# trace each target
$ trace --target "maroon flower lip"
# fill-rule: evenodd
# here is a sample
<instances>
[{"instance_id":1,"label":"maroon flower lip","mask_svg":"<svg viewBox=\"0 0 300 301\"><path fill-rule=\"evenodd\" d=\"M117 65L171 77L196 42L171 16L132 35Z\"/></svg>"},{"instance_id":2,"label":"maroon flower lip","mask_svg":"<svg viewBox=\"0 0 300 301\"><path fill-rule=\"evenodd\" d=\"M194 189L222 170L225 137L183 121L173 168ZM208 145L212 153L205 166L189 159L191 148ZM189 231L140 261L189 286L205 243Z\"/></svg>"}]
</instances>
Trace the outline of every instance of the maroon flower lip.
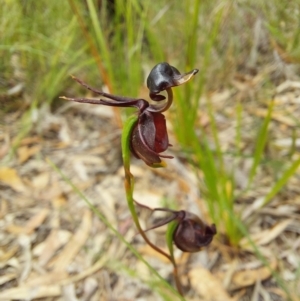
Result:
<instances>
[{"instance_id":1,"label":"maroon flower lip","mask_svg":"<svg viewBox=\"0 0 300 301\"><path fill-rule=\"evenodd\" d=\"M165 118L163 114L160 113L146 112L140 116L138 122L134 128L132 134L131 139L130 148L135 157L142 159L147 165L151 166L161 163L161 157L166 158L174 158L171 156L162 155L159 153L166 151L169 145L168 135L167 131Z\"/></svg>"},{"instance_id":2,"label":"maroon flower lip","mask_svg":"<svg viewBox=\"0 0 300 301\"><path fill-rule=\"evenodd\" d=\"M151 71L147 79L147 85L150 91L149 95L151 99L160 103L154 104L149 104L148 100L137 98L131 98L109 94L91 87L75 77L72 78L86 88L95 93L108 99L101 99L75 98L59 97L77 102L119 107L134 107L138 109L138 119L132 131L130 145L131 152L138 158L143 160L147 165L152 166L162 163L161 158L173 158L172 156L160 155L170 146L168 136L165 118L162 112L166 111L171 105L173 100L172 87L180 85L191 79L198 71L198 69L182 74L174 67L166 63L159 63ZM162 102L166 97L158 94L165 90L167 91L168 97L166 101Z\"/></svg>"}]
</instances>

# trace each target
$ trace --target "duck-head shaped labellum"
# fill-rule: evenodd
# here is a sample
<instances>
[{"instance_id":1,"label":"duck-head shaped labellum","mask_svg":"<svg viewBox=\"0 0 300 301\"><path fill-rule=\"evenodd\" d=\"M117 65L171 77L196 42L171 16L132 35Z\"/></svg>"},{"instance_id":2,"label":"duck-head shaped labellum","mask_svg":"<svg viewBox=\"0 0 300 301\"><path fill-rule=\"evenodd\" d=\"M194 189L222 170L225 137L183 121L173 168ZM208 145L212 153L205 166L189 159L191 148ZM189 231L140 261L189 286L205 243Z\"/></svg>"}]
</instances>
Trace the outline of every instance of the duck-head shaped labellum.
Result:
<instances>
[{"instance_id":1,"label":"duck-head shaped labellum","mask_svg":"<svg viewBox=\"0 0 300 301\"><path fill-rule=\"evenodd\" d=\"M172 87L180 85L186 82L192 78L198 71L198 69L195 69L189 72L182 74L174 67L165 62L164 63L160 63L155 66L151 71L147 79L147 86L150 91L149 94L150 98L155 101L160 101L165 99L165 97L157 94Z\"/></svg>"},{"instance_id":2,"label":"duck-head shaped labellum","mask_svg":"<svg viewBox=\"0 0 300 301\"><path fill-rule=\"evenodd\" d=\"M181 250L185 252L197 252L201 250L201 248L206 246L210 244L212 240L214 235L217 233L216 228L214 224L210 226L206 225L199 217L194 214L189 212L185 212L184 218L179 222L177 227L174 233L173 240L176 246Z\"/></svg>"}]
</instances>

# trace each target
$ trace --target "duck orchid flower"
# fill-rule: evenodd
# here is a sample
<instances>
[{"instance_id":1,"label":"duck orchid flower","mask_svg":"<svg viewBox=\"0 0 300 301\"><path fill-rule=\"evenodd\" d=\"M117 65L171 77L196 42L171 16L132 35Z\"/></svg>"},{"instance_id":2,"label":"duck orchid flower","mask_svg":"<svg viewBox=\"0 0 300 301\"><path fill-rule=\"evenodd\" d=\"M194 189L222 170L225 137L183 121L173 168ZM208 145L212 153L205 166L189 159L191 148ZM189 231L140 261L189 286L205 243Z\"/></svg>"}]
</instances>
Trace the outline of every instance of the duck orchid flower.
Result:
<instances>
[{"instance_id":1,"label":"duck orchid flower","mask_svg":"<svg viewBox=\"0 0 300 301\"><path fill-rule=\"evenodd\" d=\"M203 247L207 246L211 243L214 236L217 232L215 225L213 224L210 226L205 223L196 215L188 211L182 210L178 211L172 210L165 208L156 208L151 211L161 211L170 212L171 214L168 218L164 219L156 224L150 228L145 231L148 231L160 227L174 221L174 227L171 227L172 235L172 239L175 245L182 251L191 253L200 251ZM144 207L149 208L145 206L138 203L138 205Z\"/></svg>"},{"instance_id":2,"label":"duck orchid flower","mask_svg":"<svg viewBox=\"0 0 300 301\"><path fill-rule=\"evenodd\" d=\"M163 166L161 158L174 158L171 156L160 154L168 149L169 143L165 117L162 113L168 109L171 105L173 100L173 96L171 88L185 83L193 77L199 71L195 69L187 73L181 74L175 67L171 66L167 63L159 63L151 71L147 79L147 85L150 91L149 96L156 104L150 104L147 100L139 98L133 98L109 94L91 87L79 79L73 76L73 79L89 90L107 99L71 98L62 96L61 98L82 103L97 104L118 107L134 107L138 109L136 122L133 126L131 134L130 149L134 156L142 160L148 165L152 167ZM158 94L164 91L167 91L167 101L165 96Z\"/></svg>"}]
</instances>

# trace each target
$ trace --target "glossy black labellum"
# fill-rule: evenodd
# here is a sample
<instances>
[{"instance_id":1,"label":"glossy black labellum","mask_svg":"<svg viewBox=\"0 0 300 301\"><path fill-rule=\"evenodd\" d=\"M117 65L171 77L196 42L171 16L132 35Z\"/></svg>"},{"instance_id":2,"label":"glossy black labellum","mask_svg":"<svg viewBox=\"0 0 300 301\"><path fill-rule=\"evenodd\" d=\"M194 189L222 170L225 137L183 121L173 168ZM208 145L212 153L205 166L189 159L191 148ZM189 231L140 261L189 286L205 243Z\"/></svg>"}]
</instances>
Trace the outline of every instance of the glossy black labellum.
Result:
<instances>
[{"instance_id":1,"label":"glossy black labellum","mask_svg":"<svg viewBox=\"0 0 300 301\"><path fill-rule=\"evenodd\" d=\"M155 101L160 101L166 98L162 95L158 95L159 93L172 87L180 85L186 82L194 76L198 71L198 69L195 69L189 72L182 74L174 67L165 62L156 65L151 71L147 79L147 86L150 91L149 94L150 98Z\"/></svg>"}]
</instances>

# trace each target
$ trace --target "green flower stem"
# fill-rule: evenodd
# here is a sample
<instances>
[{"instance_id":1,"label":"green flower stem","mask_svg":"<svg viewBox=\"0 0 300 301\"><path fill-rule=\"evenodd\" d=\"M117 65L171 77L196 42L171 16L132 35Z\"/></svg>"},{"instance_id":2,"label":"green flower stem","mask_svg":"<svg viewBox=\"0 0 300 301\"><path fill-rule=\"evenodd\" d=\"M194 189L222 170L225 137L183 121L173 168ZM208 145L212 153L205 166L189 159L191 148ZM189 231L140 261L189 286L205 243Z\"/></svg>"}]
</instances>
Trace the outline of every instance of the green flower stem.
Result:
<instances>
[{"instance_id":1,"label":"green flower stem","mask_svg":"<svg viewBox=\"0 0 300 301\"><path fill-rule=\"evenodd\" d=\"M182 291L182 287L178 273L177 265L174 256L173 243L173 239L175 231L178 225L178 221L174 220L168 224L168 226L166 234L166 240L168 248L170 253L171 261L173 265L174 269L173 270L174 277L176 284L177 289L180 294L183 295Z\"/></svg>"},{"instance_id":2,"label":"green flower stem","mask_svg":"<svg viewBox=\"0 0 300 301\"><path fill-rule=\"evenodd\" d=\"M170 255L173 261L175 261L173 247L173 236L175 231L178 224L178 221L174 220L168 224L168 226L166 234L166 240L169 251L171 255Z\"/></svg>"},{"instance_id":3,"label":"green flower stem","mask_svg":"<svg viewBox=\"0 0 300 301\"><path fill-rule=\"evenodd\" d=\"M118 231L117 229L113 227L102 213L91 203L81 191L54 163L48 158L46 160L48 163L62 178L73 190L76 194L84 200L87 205L99 218L127 247L136 257L146 265L153 274L157 276L157 277L165 286L167 288L171 291L176 294L177 293L173 287L149 264L131 244L127 241L125 239ZM181 301L185 301L185 299L181 297L183 296L177 296L179 297Z\"/></svg>"},{"instance_id":4,"label":"green flower stem","mask_svg":"<svg viewBox=\"0 0 300 301\"><path fill-rule=\"evenodd\" d=\"M147 244L155 250L164 256L173 264L174 270L174 276L177 289L179 293L183 296L182 288L180 282L178 275L178 271L176 263L174 257L173 253L173 249L169 245L172 245L171 234L169 232L169 237L167 241L170 252L171 256L156 246L149 240L141 226L139 222L138 216L135 207L135 201L133 197L134 183L134 178L130 171L130 147L129 147L131 136L132 131L138 120L138 116L131 116L126 122L123 129L122 136L122 155L125 174L125 187L126 195L128 206L137 229Z\"/></svg>"},{"instance_id":5,"label":"green flower stem","mask_svg":"<svg viewBox=\"0 0 300 301\"><path fill-rule=\"evenodd\" d=\"M135 208L133 195L134 185L134 178L130 171L130 148L129 148L131 133L134 127L138 120L138 116L131 116L126 122L123 129L122 136L122 153L125 175L125 187L126 195L128 206L132 216L134 222L139 232L146 242L148 244L154 249L170 260L171 260L170 256L162 250L150 242L142 228L139 222L138 216Z\"/></svg>"}]
</instances>

